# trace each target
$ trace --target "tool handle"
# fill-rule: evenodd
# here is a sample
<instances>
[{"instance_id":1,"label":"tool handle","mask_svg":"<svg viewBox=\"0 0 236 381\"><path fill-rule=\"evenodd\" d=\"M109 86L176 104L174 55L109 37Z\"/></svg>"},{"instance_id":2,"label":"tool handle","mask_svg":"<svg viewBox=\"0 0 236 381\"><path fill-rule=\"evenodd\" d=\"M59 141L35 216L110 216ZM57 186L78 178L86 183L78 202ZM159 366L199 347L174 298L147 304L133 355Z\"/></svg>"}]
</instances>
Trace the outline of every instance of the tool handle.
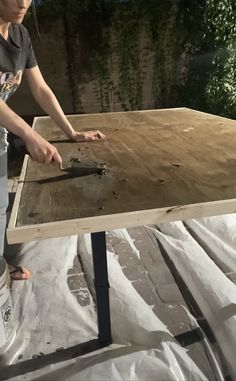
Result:
<instances>
[{"instance_id":1,"label":"tool handle","mask_svg":"<svg viewBox=\"0 0 236 381\"><path fill-rule=\"evenodd\" d=\"M63 163L61 161L59 164L59 168L62 172L63 171L66 169L64 168L63 167Z\"/></svg>"},{"instance_id":2,"label":"tool handle","mask_svg":"<svg viewBox=\"0 0 236 381\"><path fill-rule=\"evenodd\" d=\"M30 154L25 145L22 145L20 148L20 152L24 155L30 155ZM63 164L62 162L58 164L59 168L61 171L65 171L65 168L63 168Z\"/></svg>"}]
</instances>

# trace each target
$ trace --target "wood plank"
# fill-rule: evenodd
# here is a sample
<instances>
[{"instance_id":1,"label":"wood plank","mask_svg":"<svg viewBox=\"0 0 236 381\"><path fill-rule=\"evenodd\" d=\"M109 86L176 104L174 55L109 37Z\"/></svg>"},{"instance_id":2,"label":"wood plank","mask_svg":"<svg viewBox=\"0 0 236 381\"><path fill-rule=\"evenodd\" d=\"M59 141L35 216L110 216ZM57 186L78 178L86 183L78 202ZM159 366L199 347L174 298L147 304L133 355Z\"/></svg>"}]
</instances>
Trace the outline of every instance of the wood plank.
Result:
<instances>
[{"instance_id":1,"label":"wood plank","mask_svg":"<svg viewBox=\"0 0 236 381\"><path fill-rule=\"evenodd\" d=\"M12 208L8 226L9 229L14 229L16 225L18 216L19 207L22 191L26 175L26 171L29 159L29 155L25 155L22 167L20 176L18 181L15 198L14 199L13 207ZM37 120L37 116L33 121L32 128L35 129L35 124Z\"/></svg>"},{"instance_id":2,"label":"wood plank","mask_svg":"<svg viewBox=\"0 0 236 381\"><path fill-rule=\"evenodd\" d=\"M16 226L17 218L19 207L20 200L22 192L24 181L24 177L25 179L27 165L29 156L27 154L24 159L21 174L18 182L16 194L14 201L12 210L9 222L9 228L13 228Z\"/></svg>"},{"instance_id":3,"label":"wood plank","mask_svg":"<svg viewBox=\"0 0 236 381\"><path fill-rule=\"evenodd\" d=\"M36 240L40 240L48 238L59 237L80 234L102 231L127 227L131 227L168 222L172 221L185 220L192 218L200 218L206 216L211 216L236 212L236 199L216 202L175 207L125 213L119 214L98 216L86 218L40 224L30 225L26 225L18 227L9 225L7 232L7 238L9 243L21 243Z\"/></svg>"},{"instance_id":4,"label":"wood plank","mask_svg":"<svg viewBox=\"0 0 236 381\"><path fill-rule=\"evenodd\" d=\"M106 163L107 170L103 176L93 175L72 177L61 173L58 168L40 165L29 160L20 200L15 207L18 211L15 225L11 224L7 233L9 242L21 242L32 239L36 239L125 227L235 212L236 208L236 160L235 156L236 136L236 121L188 109L170 109L68 116L70 121L77 130L100 129L107 137L106 141L86 143L77 143L69 142L48 117L40 117L35 120L35 129L57 147L63 158L65 165L69 167L71 158L78 158L84 163Z\"/></svg>"}]
</instances>

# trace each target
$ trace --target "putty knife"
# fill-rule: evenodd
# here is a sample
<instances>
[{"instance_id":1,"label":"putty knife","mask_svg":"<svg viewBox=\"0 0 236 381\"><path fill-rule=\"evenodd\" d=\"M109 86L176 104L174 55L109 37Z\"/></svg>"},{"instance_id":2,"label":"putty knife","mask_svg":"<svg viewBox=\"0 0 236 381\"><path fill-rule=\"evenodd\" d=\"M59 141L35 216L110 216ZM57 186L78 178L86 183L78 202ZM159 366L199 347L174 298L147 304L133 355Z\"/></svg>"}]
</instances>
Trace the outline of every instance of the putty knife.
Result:
<instances>
[{"instance_id":1,"label":"putty knife","mask_svg":"<svg viewBox=\"0 0 236 381\"><path fill-rule=\"evenodd\" d=\"M76 176L82 176L92 174L96 174L100 175L104 174L105 168L106 170L105 164L97 165L99 164L87 163L82 163L79 159L75 158L76 159L71 159L71 165L67 167L64 167L62 162L59 166L60 171L64 172L69 173ZM22 154L26 154L30 155L26 147L22 145L21 150Z\"/></svg>"},{"instance_id":2,"label":"putty knife","mask_svg":"<svg viewBox=\"0 0 236 381\"><path fill-rule=\"evenodd\" d=\"M81 176L91 174L95 174L102 175L104 172L106 168L105 169L105 165L98 165L86 163L84 163L77 159L72 159L71 162L72 163L71 166L67 167L63 167L63 165L61 162L59 165L59 169L64 172L66 172L72 174L76 176Z\"/></svg>"}]
</instances>

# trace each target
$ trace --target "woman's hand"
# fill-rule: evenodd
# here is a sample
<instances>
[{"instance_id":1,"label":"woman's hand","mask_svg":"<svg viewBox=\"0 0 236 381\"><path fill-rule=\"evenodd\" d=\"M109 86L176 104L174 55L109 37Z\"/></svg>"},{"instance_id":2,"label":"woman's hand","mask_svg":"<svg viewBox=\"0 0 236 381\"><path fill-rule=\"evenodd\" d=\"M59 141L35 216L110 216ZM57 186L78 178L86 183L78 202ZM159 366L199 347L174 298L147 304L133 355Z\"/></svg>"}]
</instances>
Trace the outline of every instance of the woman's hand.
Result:
<instances>
[{"instance_id":1,"label":"woman's hand","mask_svg":"<svg viewBox=\"0 0 236 381\"><path fill-rule=\"evenodd\" d=\"M30 135L25 138L25 144L28 151L30 155L32 160L37 162L40 163L46 164L61 163L62 159L56 148L39 135L38 133L33 130L32 130Z\"/></svg>"},{"instance_id":2,"label":"woman's hand","mask_svg":"<svg viewBox=\"0 0 236 381\"><path fill-rule=\"evenodd\" d=\"M100 140L105 138L105 135L103 134L98 130L94 130L83 132L78 132L74 130L71 137L74 141L81 142L87 142L91 141Z\"/></svg>"}]
</instances>

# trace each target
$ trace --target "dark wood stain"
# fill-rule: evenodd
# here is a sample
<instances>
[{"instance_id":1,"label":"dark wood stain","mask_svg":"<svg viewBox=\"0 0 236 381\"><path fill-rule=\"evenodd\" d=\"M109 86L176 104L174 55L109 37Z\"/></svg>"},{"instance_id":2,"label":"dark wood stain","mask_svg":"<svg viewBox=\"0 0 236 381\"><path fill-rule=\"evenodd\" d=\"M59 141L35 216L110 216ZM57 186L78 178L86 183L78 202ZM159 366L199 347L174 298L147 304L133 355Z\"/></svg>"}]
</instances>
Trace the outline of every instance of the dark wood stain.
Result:
<instances>
[{"instance_id":1,"label":"dark wood stain","mask_svg":"<svg viewBox=\"0 0 236 381\"><path fill-rule=\"evenodd\" d=\"M172 109L141 112L131 112L100 114L80 115L68 117L76 130L99 129L107 136L105 141L77 143L66 140L65 137L49 118L40 118L36 121L35 128L38 132L56 146L63 158L63 162L70 166L70 160L77 158L83 164L94 162L98 165L107 165L103 175L89 174L80 177L69 173L62 174L56 166L45 166L29 161L19 209L17 225L34 224L94 216L166 207L171 211L173 206L179 206L236 198L236 121L231 120L187 109Z\"/></svg>"}]
</instances>

